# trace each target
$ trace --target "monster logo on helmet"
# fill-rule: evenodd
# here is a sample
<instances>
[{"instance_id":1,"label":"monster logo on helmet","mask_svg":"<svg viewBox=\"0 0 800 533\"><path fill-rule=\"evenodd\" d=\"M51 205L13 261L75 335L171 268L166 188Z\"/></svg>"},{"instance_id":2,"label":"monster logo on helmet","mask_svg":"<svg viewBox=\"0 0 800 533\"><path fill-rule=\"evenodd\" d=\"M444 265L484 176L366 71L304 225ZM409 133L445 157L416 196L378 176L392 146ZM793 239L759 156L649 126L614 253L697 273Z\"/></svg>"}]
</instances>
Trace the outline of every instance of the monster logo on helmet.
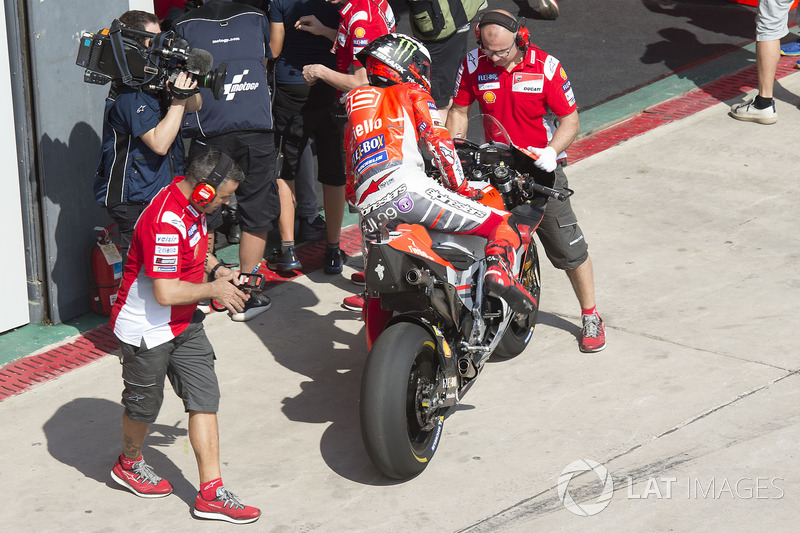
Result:
<instances>
[{"instance_id":1,"label":"monster logo on helmet","mask_svg":"<svg viewBox=\"0 0 800 533\"><path fill-rule=\"evenodd\" d=\"M395 60L401 62L405 62L411 59L413 55L419 48L411 39L402 39L400 44L394 51L392 56Z\"/></svg>"},{"instance_id":2,"label":"monster logo on helmet","mask_svg":"<svg viewBox=\"0 0 800 533\"><path fill-rule=\"evenodd\" d=\"M416 83L430 93L430 80L431 60L430 55L424 45L414 38L401 34L387 34L377 38L359 52L356 57L367 69L367 73L371 84L376 85L411 82Z\"/></svg>"}]
</instances>

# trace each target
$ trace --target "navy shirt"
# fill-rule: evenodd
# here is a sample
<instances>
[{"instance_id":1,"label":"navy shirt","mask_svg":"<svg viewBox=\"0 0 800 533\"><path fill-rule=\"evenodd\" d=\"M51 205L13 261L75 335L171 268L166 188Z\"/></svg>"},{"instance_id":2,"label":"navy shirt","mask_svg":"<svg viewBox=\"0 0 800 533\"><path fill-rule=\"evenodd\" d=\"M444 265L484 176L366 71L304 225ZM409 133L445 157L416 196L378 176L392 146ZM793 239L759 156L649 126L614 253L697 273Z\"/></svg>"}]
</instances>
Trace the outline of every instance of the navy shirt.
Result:
<instances>
[{"instance_id":1,"label":"navy shirt","mask_svg":"<svg viewBox=\"0 0 800 533\"><path fill-rule=\"evenodd\" d=\"M269 9L269 18L272 23L283 23L285 30L285 37L281 53L276 62L275 67L276 82L280 84L305 84L301 71L306 64L322 64L336 71L335 56L331 51L333 44L329 39L323 36L319 36L294 28L296 21L301 17L307 15L315 15L326 27L337 28L339 23L339 7L321 0L272 0Z\"/></svg>"},{"instance_id":2,"label":"navy shirt","mask_svg":"<svg viewBox=\"0 0 800 533\"><path fill-rule=\"evenodd\" d=\"M112 207L121 203L147 203L164 187L170 183L175 175L183 173L183 147L181 139L178 135L166 156L157 155L141 140L141 136L157 126L166 113L157 94L123 86L118 89L116 99L109 97L106 101L103 130L102 150L95 178L94 190L97 203L102 206Z\"/></svg>"},{"instance_id":3,"label":"navy shirt","mask_svg":"<svg viewBox=\"0 0 800 533\"><path fill-rule=\"evenodd\" d=\"M214 99L209 90L203 88L203 107L199 111L185 114L181 132L188 137L208 137L235 131L268 131L272 129L269 90L264 59L272 56L269 47L269 27L266 15L263 11L243 4L214 0L188 12L174 23L175 30L190 43L191 47L205 50L212 54L215 69L222 63L227 63L227 75L221 100Z\"/></svg>"}]
</instances>

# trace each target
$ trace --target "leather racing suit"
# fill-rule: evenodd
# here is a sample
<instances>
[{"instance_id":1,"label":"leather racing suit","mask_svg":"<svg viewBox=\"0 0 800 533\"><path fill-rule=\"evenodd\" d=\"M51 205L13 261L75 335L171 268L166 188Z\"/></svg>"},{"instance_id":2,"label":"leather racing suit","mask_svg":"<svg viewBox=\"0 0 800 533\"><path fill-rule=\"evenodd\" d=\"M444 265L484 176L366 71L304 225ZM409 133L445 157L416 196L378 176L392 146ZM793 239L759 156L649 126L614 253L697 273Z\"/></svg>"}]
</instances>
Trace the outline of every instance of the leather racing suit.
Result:
<instances>
[{"instance_id":1,"label":"leather racing suit","mask_svg":"<svg viewBox=\"0 0 800 533\"><path fill-rule=\"evenodd\" d=\"M514 262L514 254L521 243L518 231L509 225L510 212L492 208L472 200L478 193L469 187L451 138L440 117L430 94L414 83L404 83L386 87L362 86L347 93L345 103L349 123L345 133L348 201L360 209L362 236L367 240L376 239L384 222L391 230L401 223L418 224L439 232L477 235L487 239L486 253L488 266L486 279L491 291L507 300L511 307L520 312L530 312L535 304L529 294L513 277L510 267ZM424 142L441 174L444 187L425 174L423 157L418 145L420 140Z\"/></svg>"}]
</instances>

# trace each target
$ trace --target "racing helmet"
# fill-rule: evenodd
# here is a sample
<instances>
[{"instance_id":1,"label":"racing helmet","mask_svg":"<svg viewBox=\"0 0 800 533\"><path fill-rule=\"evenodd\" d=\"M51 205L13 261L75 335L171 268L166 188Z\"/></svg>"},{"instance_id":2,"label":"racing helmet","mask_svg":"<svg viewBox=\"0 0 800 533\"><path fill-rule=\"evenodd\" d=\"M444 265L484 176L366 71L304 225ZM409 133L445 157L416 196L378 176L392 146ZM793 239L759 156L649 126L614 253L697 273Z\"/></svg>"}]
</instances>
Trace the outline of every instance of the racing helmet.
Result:
<instances>
[{"instance_id":1,"label":"racing helmet","mask_svg":"<svg viewBox=\"0 0 800 533\"><path fill-rule=\"evenodd\" d=\"M365 66L370 84L376 86L387 86L402 83L411 82L416 83L430 93L431 57L426 47L418 40L407 35L393 33L380 36L363 48L355 57Z\"/></svg>"}]
</instances>

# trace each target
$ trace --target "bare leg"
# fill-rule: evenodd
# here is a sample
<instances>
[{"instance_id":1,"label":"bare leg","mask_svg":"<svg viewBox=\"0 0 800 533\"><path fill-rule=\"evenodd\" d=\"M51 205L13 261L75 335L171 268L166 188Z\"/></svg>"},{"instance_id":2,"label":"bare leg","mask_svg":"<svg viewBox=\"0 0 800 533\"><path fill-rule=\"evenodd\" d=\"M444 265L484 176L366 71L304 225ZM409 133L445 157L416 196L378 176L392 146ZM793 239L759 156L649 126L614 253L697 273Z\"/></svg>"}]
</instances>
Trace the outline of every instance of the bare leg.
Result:
<instances>
[{"instance_id":1,"label":"bare leg","mask_svg":"<svg viewBox=\"0 0 800 533\"><path fill-rule=\"evenodd\" d=\"M567 270L566 273L571 283L580 305L582 309L592 309L595 305L593 267L591 258L587 257L586 261L574 270Z\"/></svg>"},{"instance_id":2,"label":"bare leg","mask_svg":"<svg viewBox=\"0 0 800 533\"><path fill-rule=\"evenodd\" d=\"M286 241L294 241L294 236L295 201L292 189L287 181L282 179L277 179L281 210L278 224L281 240Z\"/></svg>"},{"instance_id":3,"label":"bare leg","mask_svg":"<svg viewBox=\"0 0 800 533\"><path fill-rule=\"evenodd\" d=\"M756 46L756 57L759 95L764 98L772 98L775 77L780 58L780 40L771 40L769 41L757 41Z\"/></svg>"},{"instance_id":4,"label":"bare leg","mask_svg":"<svg viewBox=\"0 0 800 533\"><path fill-rule=\"evenodd\" d=\"M249 274L262 262L267 240L267 232L253 233L243 230L239 250L239 256L241 268L241 272L245 274Z\"/></svg>"},{"instance_id":5,"label":"bare leg","mask_svg":"<svg viewBox=\"0 0 800 533\"><path fill-rule=\"evenodd\" d=\"M136 422L128 418L127 414L123 412L122 421L122 452L125 458L132 460L138 459L142 454L142 446L149 424L147 423Z\"/></svg>"},{"instance_id":6,"label":"bare leg","mask_svg":"<svg viewBox=\"0 0 800 533\"><path fill-rule=\"evenodd\" d=\"M446 123L447 117L447 116L452 105L452 98L451 98L448 104L438 109L439 114L443 123Z\"/></svg>"},{"instance_id":7,"label":"bare leg","mask_svg":"<svg viewBox=\"0 0 800 533\"><path fill-rule=\"evenodd\" d=\"M189 411L189 438L197 460L199 475L199 480L201 484L217 479L221 477L219 454L219 446L218 425L216 413Z\"/></svg>"},{"instance_id":8,"label":"bare leg","mask_svg":"<svg viewBox=\"0 0 800 533\"><path fill-rule=\"evenodd\" d=\"M345 186L333 186L323 184L323 202L326 216L327 234L327 239L328 243L339 243L345 207Z\"/></svg>"}]
</instances>

